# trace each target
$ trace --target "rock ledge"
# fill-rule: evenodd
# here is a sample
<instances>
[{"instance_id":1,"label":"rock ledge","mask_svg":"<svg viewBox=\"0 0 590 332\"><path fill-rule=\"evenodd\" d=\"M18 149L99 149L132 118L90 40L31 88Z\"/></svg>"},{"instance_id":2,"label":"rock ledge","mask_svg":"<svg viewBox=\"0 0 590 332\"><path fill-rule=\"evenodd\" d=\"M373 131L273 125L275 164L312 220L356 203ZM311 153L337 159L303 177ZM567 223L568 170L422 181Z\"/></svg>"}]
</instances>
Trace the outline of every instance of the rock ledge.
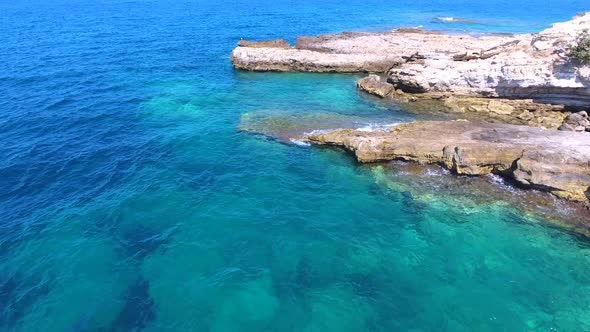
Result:
<instances>
[{"instance_id":1,"label":"rock ledge","mask_svg":"<svg viewBox=\"0 0 590 332\"><path fill-rule=\"evenodd\" d=\"M359 162L383 162L397 159L429 164L440 164L458 174L477 175L492 173L510 178L523 185L550 192L559 197L588 204L590 199L590 134L566 132L529 127L504 124L476 123L465 121L419 121L386 129L369 132L350 129L340 129L323 133L307 135L303 138L312 144L340 146L354 153Z\"/></svg>"}]
</instances>

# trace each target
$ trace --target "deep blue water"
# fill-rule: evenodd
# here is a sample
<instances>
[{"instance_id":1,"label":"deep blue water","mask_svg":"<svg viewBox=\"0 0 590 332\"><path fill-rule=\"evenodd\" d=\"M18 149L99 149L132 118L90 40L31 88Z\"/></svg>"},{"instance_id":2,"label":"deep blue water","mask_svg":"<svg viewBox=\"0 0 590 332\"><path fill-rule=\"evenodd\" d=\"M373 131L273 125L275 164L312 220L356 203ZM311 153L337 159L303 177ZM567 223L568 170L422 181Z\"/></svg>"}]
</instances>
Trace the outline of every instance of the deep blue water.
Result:
<instances>
[{"instance_id":1,"label":"deep blue water","mask_svg":"<svg viewBox=\"0 0 590 332\"><path fill-rule=\"evenodd\" d=\"M524 210L512 201L526 195L494 181L454 178L433 167L410 173L404 166L360 166L339 150L300 147L236 130L253 125L258 131L299 130L297 126L368 125L412 120L415 116L379 103L354 91L356 76L235 72L229 64L229 54L239 39L285 38L346 30L382 30L400 26L479 32L533 32L590 8L583 0L474 1L470 0L354 1L190 1L186 0L120 1L0 1L0 331L397 331L577 331L590 330L590 249L586 241L559 228L549 226L544 216ZM477 20L477 24L445 24L433 22L439 15Z\"/></svg>"}]
</instances>

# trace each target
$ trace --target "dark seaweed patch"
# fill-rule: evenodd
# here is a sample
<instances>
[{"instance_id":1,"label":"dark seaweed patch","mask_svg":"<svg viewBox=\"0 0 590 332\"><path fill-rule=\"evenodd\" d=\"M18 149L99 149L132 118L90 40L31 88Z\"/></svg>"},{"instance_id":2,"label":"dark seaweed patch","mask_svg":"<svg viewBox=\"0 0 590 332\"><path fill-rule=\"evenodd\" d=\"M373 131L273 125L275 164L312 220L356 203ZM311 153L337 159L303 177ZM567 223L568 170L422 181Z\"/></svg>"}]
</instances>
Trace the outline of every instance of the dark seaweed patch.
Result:
<instances>
[{"instance_id":1,"label":"dark seaweed patch","mask_svg":"<svg viewBox=\"0 0 590 332\"><path fill-rule=\"evenodd\" d=\"M121 242L127 254L128 255L140 260L157 249L161 245L167 241L167 237L162 236L162 232L140 225L139 225L121 234Z\"/></svg>"},{"instance_id":2,"label":"dark seaweed patch","mask_svg":"<svg viewBox=\"0 0 590 332\"><path fill-rule=\"evenodd\" d=\"M151 321L155 318L154 301L149 294L149 282L143 279L141 279L136 283L128 288L124 298L125 304L122 310L111 326L110 331L137 331L141 330Z\"/></svg>"},{"instance_id":3,"label":"dark seaweed patch","mask_svg":"<svg viewBox=\"0 0 590 332\"><path fill-rule=\"evenodd\" d=\"M2 306L0 310L0 326L8 327L12 326L21 318L25 315L28 308L38 299L48 294L50 289L47 281L38 282L37 280L23 278L19 275L3 276L0 272L0 302Z\"/></svg>"}]
</instances>

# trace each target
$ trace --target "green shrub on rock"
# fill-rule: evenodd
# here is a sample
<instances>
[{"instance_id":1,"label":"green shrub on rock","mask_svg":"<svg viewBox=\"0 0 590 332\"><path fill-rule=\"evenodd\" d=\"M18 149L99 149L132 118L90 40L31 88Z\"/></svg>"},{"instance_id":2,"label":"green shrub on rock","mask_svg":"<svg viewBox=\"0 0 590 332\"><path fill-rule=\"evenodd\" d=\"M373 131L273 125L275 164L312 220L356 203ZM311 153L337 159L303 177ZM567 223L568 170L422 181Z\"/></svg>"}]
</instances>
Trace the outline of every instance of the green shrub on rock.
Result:
<instances>
[{"instance_id":1,"label":"green shrub on rock","mask_svg":"<svg viewBox=\"0 0 590 332\"><path fill-rule=\"evenodd\" d=\"M590 35L587 30L578 36L576 43L570 49L568 55L572 60L581 64L586 65L590 64Z\"/></svg>"}]
</instances>

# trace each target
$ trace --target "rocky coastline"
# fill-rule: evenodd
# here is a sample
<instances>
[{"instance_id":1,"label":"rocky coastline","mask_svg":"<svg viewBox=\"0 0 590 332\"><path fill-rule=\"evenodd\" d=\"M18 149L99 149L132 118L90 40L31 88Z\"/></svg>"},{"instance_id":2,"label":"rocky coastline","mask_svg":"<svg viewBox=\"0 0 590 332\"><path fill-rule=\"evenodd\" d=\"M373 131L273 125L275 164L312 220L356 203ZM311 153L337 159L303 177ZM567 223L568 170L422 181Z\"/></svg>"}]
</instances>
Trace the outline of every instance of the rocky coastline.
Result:
<instances>
[{"instance_id":1,"label":"rocky coastline","mask_svg":"<svg viewBox=\"0 0 590 332\"><path fill-rule=\"evenodd\" d=\"M530 98L526 99L491 98L487 97L457 94L450 92L408 93L396 88L380 76L372 74L357 81L357 89L389 101L410 112L417 113L445 113L454 115L459 118L468 119L484 120L489 122L502 123L576 131L584 131L590 128L590 122L583 121L571 128L567 126L573 118L580 117L587 119L587 113L561 104L539 103Z\"/></svg>"},{"instance_id":2,"label":"rocky coastline","mask_svg":"<svg viewBox=\"0 0 590 332\"><path fill-rule=\"evenodd\" d=\"M421 121L372 132L342 129L299 137L312 144L340 146L354 153L359 162L371 162L398 160L440 164L458 174L477 175L492 173L507 177L524 186L547 191L558 197L590 205L590 122L586 110L590 108L590 66L579 63L568 57L568 51L580 35L590 29L590 13L585 13L536 34L472 36L411 29L402 29L379 33L344 33L297 38L294 47L282 40L256 42L241 41L231 55L231 62L236 69L255 71L288 71L370 73L357 82L357 87L363 91L396 104L409 111L421 111L453 113L469 121Z\"/></svg>"},{"instance_id":3,"label":"rocky coastline","mask_svg":"<svg viewBox=\"0 0 590 332\"><path fill-rule=\"evenodd\" d=\"M380 130L370 131L342 129L307 135L302 138L311 144L339 146L353 153L359 162L383 162L395 160L411 161L424 164L440 164L458 175L476 175L495 174L512 179L521 185L550 192L558 197L586 203L590 197L590 139L586 133L576 133L522 126L465 121L418 121Z\"/></svg>"}]
</instances>

